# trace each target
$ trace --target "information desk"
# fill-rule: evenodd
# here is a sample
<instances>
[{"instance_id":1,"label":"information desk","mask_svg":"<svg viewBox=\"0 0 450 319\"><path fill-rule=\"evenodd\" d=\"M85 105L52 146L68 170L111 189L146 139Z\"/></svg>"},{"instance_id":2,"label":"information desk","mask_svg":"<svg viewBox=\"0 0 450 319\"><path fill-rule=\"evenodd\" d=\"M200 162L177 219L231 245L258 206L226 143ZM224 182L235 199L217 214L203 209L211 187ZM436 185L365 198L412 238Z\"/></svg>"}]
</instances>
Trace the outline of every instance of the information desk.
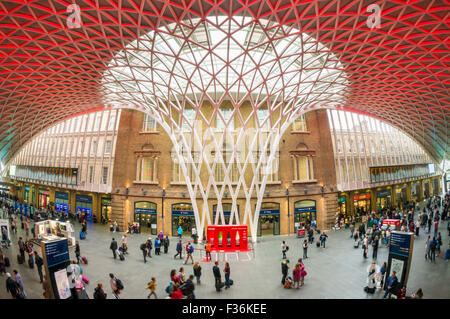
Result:
<instances>
[{"instance_id":1,"label":"information desk","mask_svg":"<svg viewBox=\"0 0 450 319\"><path fill-rule=\"evenodd\" d=\"M63 222L51 220L46 220L44 221L35 223L35 227L36 237L39 240L55 240L50 238L67 238L69 246L74 246L75 244L74 230L70 222Z\"/></svg>"}]
</instances>

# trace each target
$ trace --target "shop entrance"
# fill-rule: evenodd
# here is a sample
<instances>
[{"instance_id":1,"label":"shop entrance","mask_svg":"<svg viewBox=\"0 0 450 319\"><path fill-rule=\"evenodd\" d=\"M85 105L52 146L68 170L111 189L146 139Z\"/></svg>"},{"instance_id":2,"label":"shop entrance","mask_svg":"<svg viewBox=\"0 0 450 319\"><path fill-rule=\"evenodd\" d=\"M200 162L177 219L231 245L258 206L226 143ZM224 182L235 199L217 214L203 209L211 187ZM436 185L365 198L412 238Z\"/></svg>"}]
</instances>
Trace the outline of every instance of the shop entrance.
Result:
<instances>
[{"instance_id":1,"label":"shop entrance","mask_svg":"<svg viewBox=\"0 0 450 319\"><path fill-rule=\"evenodd\" d=\"M195 218L193 208L190 203L180 203L172 205L172 236L177 236L177 231L180 225L183 231L182 237L190 237L192 234L192 229L195 228Z\"/></svg>"},{"instance_id":2,"label":"shop entrance","mask_svg":"<svg viewBox=\"0 0 450 319\"><path fill-rule=\"evenodd\" d=\"M50 193L48 190L44 189L39 189L39 194L38 201L40 210L41 209L45 209L48 207L49 203Z\"/></svg>"},{"instance_id":3,"label":"shop entrance","mask_svg":"<svg viewBox=\"0 0 450 319\"><path fill-rule=\"evenodd\" d=\"M222 203L223 214L224 214L225 225L229 225L230 224L230 220L232 208L232 204L230 203ZM240 224L239 213L239 205L235 205L237 206L237 217L236 214L233 220L232 223L238 225ZM213 224L215 224L217 208L217 204L213 205ZM222 221L219 215L218 221L218 225L222 224Z\"/></svg>"},{"instance_id":4,"label":"shop entrance","mask_svg":"<svg viewBox=\"0 0 450 319\"><path fill-rule=\"evenodd\" d=\"M439 179L434 179L433 182L433 194L436 196L440 194L440 183Z\"/></svg>"},{"instance_id":5,"label":"shop entrance","mask_svg":"<svg viewBox=\"0 0 450 319\"><path fill-rule=\"evenodd\" d=\"M268 235L280 235L280 203L262 203L260 212L259 216L258 225L257 236Z\"/></svg>"},{"instance_id":6,"label":"shop entrance","mask_svg":"<svg viewBox=\"0 0 450 319\"><path fill-rule=\"evenodd\" d=\"M136 202L134 210L134 221L139 224L140 228L139 228L141 232L148 232L153 235L157 235L157 204L150 202Z\"/></svg>"},{"instance_id":7,"label":"shop entrance","mask_svg":"<svg viewBox=\"0 0 450 319\"><path fill-rule=\"evenodd\" d=\"M412 200L416 201L420 201L421 200L420 195L420 183L416 183L416 184L411 185L411 196Z\"/></svg>"},{"instance_id":8,"label":"shop entrance","mask_svg":"<svg viewBox=\"0 0 450 319\"><path fill-rule=\"evenodd\" d=\"M354 195L354 209L355 215L360 216L367 215L371 210L371 194L369 193L365 193L367 194Z\"/></svg>"},{"instance_id":9,"label":"shop entrance","mask_svg":"<svg viewBox=\"0 0 450 319\"><path fill-rule=\"evenodd\" d=\"M429 198L430 196L430 185L429 181L425 181L427 182L424 182L424 196L425 198Z\"/></svg>"},{"instance_id":10,"label":"shop entrance","mask_svg":"<svg viewBox=\"0 0 450 319\"><path fill-rule=\"evenodd\" d=\"M396 204L399 209L403 209L405 202L406 204L407 198L407 190L406 186L401 186L403 187L398 187L395 189L396 203Z\"/></svg>"},{"instance_id":11,"label":"shop entrance","mask_svg":"<svg viewBox=\"0 0 450 319\"><path fill-rule=\"evenodd\" d=\"M312 221L316 221L316 202L313 200L301 200L294 203L294 220L296 228L303 228L309 225L311 225Z\"/></svg>"},{"instance_id":12,"label":"shop entrance","mask_svg":"<svg viewBox=\"0 0 450 319\"><path fill-rule=\"evenodd\" d=\"M377 192L377 196L376 205L377 210L386 209L390 208L391 206L391 193L390 189L385 189L387 190L384 190Z\"/></svg>"},{"instance_id":13,"label":"shop entrance","mask_svg":"<svg viewBox=\"0 0 450 319\"><path fill-rule=\"evenodd\" d=\"M346 195L341 195L343 196L338 197L338 212L339 216L347 216L346 198Z\"/></svg>"},{"instance_id":14,"label":"shop entrance","mask_svg":"<svg viewBox=\"0 0 450 319\"><path fill-rule=\"evenodd\" d=\"M104 223L109 223L112 221L110 220L111 214L111 198L102 198L101 201L101 222Z\"/></svg>"},{"instance_id":15,"label":"shop entrance","mask_svg":"<svg viewBox=\"0 0 450 319\"><path fill-rule=\"evenodd\" d=\"M68 212L69 208L68 203L69 205L69 194L65 192L61 192L57 191L55 193L55 208L57 212L62 213Z\"/></svg>"},{"instance_id":16,"label":"shop entrance","mask_svg":"<svg viewBox=\"0 0 450 319\"><path fill-rule=\"evenodd\" d=\"M87 195L76 195L76 212L79 212L84 213L86 219L91 220L92 218L92 197Z\"/></svg>"}]
</instances>

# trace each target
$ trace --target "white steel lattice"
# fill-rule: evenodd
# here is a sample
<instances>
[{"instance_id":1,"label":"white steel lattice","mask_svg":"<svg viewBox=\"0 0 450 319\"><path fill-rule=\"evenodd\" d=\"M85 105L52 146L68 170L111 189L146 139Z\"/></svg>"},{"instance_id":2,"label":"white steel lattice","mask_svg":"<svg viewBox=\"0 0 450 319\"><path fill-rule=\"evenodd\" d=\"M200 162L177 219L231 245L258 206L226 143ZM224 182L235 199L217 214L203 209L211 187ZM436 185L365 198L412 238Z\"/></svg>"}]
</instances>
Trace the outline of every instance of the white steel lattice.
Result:
<instances>
[{"instance_id":1,"label":"white steel lattice","mask_svg":"<svg viewBox=\"0 0 450 319\"><path fill-rule=\"evenodd\" d=\"M132 42L115 56L104 73L103 84L105 103L115 104L119 107L133 107L152 115L168 133L173 143L177 160L183 171L192 203L200 238L206 222L211 223L208 205L197 206L197 196L205 203L213 195L218 200L217 211L214 223L224 223L222 201L225 191L229 193L232 200L230 223L239 222L236 203L239 194L244 195L246 200L243 223L249 223L252 237L255 242L260 208L268 175L273 171L272 164L277 153L280 137L293 120L309 107L329 107L344 102L348 81L338 60L329 50L315 39L301 32L293 26L278 25L273 27L269 21L240 17L217 16L207 20L196 19L170 24L162 24L157 31L151 31ZM215 118L223 122L224 131L219 133L213 129ZM237 168L239 180L234 184L230 175L234 164ZM224 180L218 183L215 174L217 166L224 172ZM222 111L224 104L231 104L232 114L225 116ZM248 116L241 111L245 103L250 104L251 111ZM251 197L257 197L256 208L251 208ZM201 175L206 169L208 179L202 180ZM257 180L260 169L263 177L262 181ZM252 177L250 183L245 177L248 172ZM230 126L232 120L237 127ZM207 112L212 109L212 116Z\"/></svg>"}]
</instances>

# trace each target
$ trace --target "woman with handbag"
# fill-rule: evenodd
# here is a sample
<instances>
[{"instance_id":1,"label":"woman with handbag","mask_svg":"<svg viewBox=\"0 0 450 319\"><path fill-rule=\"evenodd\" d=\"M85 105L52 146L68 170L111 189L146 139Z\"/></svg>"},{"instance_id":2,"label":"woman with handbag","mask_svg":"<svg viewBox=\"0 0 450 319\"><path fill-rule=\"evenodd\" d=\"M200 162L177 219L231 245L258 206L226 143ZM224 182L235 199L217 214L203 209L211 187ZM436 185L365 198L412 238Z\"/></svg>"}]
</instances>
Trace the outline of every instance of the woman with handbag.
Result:
<instances>
[{"instance_id":1,"label":"woman with handbag","mask_svg":"<svg viewBox=\"0 0 450 319\"><path fill-rule=\"evenodd\" d=\"M305 267L302 261L302 259L301 257L298 261L298 263L300 267L300 286L303 286L304 284L304 279L307 274L306 269L305 271Z\"/></svg>"}]
</instances>

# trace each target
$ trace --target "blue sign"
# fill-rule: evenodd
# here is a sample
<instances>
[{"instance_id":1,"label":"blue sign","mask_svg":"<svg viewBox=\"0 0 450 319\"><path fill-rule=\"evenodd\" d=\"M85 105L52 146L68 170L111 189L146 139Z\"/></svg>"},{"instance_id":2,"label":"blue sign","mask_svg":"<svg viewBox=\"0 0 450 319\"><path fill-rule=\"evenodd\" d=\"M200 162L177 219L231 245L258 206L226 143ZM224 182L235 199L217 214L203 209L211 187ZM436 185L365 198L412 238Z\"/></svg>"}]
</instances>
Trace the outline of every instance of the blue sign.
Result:
<instances>
[{"instance_id":1,"label":"blue sign","mask_svg":"<svg viewBox=\"0 0 450 319\"><path fill-rule=\"evenodd\" d=\"M231 216L231 211L223 211L223 213L224 217L228 217ZM213 211L213 216L217 215L216 214L216 211Z\"/></svg>"},{"instance_id":2,"label":"blue sign","mask_svg":"<svg viewBox=\"0 0 450 319\"><path fill-rule=\"evenodd\" d=\"M192 216L192 217L194 216L194 212L192 211L186 211L182 210L184 211L178 210L172 210L172 215L175 216Z\"/></svg>"},{"instance_id":3,"label":"blue sign","mask_svg":"<svg viewBox=\"0 0 450 319\"><path fill-rule=\"evenodd\" d=\"M68 193L56 191L55 194L55 198L66 200L70 199L69 198L69 194Z\"/></svg>"},{"instance_id":4,"label":"blue sign","mask_svg":"<svg viewBox=\"0 0 450 319\"><path fill-rule=\"evenodd\" d=\"M92 197L87 195L76 195L76 200L77 202L81 202L92 203Z\"/></svg>"},{"instance_id":5,"label":"blue sign","mask_svg":"<svg viewBox=\"0 0 450 319\"><path fill-rule=\"evenodd\" d=\"M87 219L91 219L92 217L92 210L88 208L80 207L76 207L76 211L79 211L84 212Z\"/></svg>"},{"instance_id":6,"label":"blue sign","mask_svg":"<svg viewBox=\"0 0 450 319\"><path fill-rule=\"evenodd\" d=\"M381 190L383 191L378 191L377 193L377 197L387 197L391 195L391 191L389 190Z\"/></svg>"},{"instance_id":7,"label":"blue sign","mask_svg":"<svg viewBox=\"0 0 450 319\"><path fill-rule=\"evenodd\" d=\"M315 206L311 206L309 207L305 207L295 208L295 211L293 212L297 213L312 212L316 212L316 208Z\"/></svg>"},{"instance_id":8,"label":"blue sign","mask_svg":"<svg viewBox=\"0 0 450 319\"><path fill-rule=\"evenodd\" d=\"M68 262L70 259L67 239L62 239L64 240L61 240L45 243L45 250L48 268L65 262Z\"/></svg>"},{"instance_id":9,"label":"blue sign","mask_svg":"<svg viewBox=\"0 0 450 319\"><path fill-rule=\"evenodd\" d=\"M156 209L149 209L139 208L135 208L135 213L146 214L156 214Z\"/></svg>"},{"instance_id":10,"label":"blue sign","mask_svg":"<svg viewBox=\"0 0 450 319\"><path fill-rule=\"evenodd\" d=\"M280 214L280 210L278 209L268 209L266 210L260 210L260 215L278 215Z\"/></svg>"},{"instance_id":11,"label":"blue sign","mask_svg":"<svg viewBox=\"0 0 450 319\"><path fill-rule=\"evenodd\" d=\"M402 256L409 257L410 253L411 234L408 233L392 232L390 237L390 241L389 254L399 255Z\"/></svg>"}]
</instances>

